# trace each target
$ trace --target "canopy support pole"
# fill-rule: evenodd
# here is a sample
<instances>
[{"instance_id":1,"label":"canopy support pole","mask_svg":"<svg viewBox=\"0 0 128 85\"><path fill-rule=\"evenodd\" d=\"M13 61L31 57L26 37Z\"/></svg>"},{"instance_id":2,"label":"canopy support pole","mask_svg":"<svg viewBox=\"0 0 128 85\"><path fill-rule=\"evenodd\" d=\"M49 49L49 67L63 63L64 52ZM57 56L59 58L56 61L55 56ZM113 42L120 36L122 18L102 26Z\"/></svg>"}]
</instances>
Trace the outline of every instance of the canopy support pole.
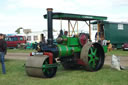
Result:
<instances>
[{"instance_id":1,"label":"canopy support pole","mask_svg":"<svg viewBox=\"0 0 128 85\"><path fill-rule=\"evenodd\" d=\"M98 42L100 38L99 31L100 33L100 23L98 21L97 26L97 38Z\"/></svg>"},{"instance_id":2,"label":"canopy support pole","mask_svg":"<svg viewBox=\"0 0 128 85\"><path fill-rule=\"evenodd\" d=\"M60 27L62 30L62 19L60 19Z\"/></svg>"},{"instance_id":3,"label":"canopy support pole","mask_svg":"<svg viewBox=\"0 0 128 85\"><path fill-rule=\"evenodd\" d=\"M70 36L70 20L68 20L68 36Z\"/></svg>"},{"instance_id":4,"label":"canopy support pole","mask_svg":"<svg viewBox=\"0 0 128 85\"><path fill-rule=\"evenodd\" d=\"M78 34L78 20L77 22L77 36Z\"/></svg>"},{"instance_id":5,"label":"canopy support pole","mask_svg":"<svg viewBox=\"0 0 128 85\"><path fill-rule=\"evenodd\" d=\"M89 21L89 30L90 42L91 40L91 28L90 19Z\"/></svg>"}]
</instances>

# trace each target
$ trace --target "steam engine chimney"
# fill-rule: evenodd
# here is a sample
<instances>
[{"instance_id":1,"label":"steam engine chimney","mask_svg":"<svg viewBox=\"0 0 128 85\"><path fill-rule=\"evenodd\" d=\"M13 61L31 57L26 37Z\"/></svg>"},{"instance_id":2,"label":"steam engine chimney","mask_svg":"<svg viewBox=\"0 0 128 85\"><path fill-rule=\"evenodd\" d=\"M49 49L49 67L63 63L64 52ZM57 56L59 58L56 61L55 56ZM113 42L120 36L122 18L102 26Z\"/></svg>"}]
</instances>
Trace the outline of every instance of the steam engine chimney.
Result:
<instances>
[{"instance_id":1,"label":"steam engine chimney","mask_svg":"<svg viewBox=\"0 0 128 85\"><path fill-rule=\"evenodd\" d=\"M51 47L53 46L53 32L52 19L52 10L54 9L50 8L47 8L47 21L48 25L47 23L48 27L48 41L47 39L48 43L48 46Z\"/></svg>"}]
</instances>

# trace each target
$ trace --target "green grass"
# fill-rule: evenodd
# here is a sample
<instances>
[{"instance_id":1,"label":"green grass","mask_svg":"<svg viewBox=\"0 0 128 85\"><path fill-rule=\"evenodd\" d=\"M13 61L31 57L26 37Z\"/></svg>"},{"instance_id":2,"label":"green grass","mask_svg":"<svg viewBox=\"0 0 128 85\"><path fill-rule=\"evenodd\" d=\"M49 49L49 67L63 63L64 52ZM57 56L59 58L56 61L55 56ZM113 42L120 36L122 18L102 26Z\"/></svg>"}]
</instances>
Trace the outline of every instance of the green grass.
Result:
<instances>
[{"instance_id":1,"label":"green grass","mask_svg":"<svg viewBox=\"0 0 128 85\"><path fill-rule=\"evenodd\" d=\"M124 51L121 49L117 49L119 50L113 50L109 52L106 53L107 56L112 56L113 54L117 56L128 56L128 51Z\"/></svg>"},{"instance_id":2,"label":"green grass","mask_svg":"<svg viewBox=\"0 0 128 85\"><path fill-rule=\"evenodd\" d=\"M120 71L115 71L117 70L112 69L108 66L104 66L100 71L96 72L89 72L82 70L65 70L60 66L58 69L57 73L55 77L48 79L50 78L39 78L31 77L27 76L25 72L25 68L23 66L25 62L26 61L16 60L6 60L5 65L6 63L6 68L7 74L4 75L1 73L0 74L0 85L128 85L128 71L124 70ZM1 72L1 66L0 67L0 72Z\"/></svg>"},{"instance_id":3,"label":"green grass","mask_svg":"<svg viewBox=\"0 0 128 85\"><path fill-rule=\"evenodd\" d=\"M10 53L29 53L34 51L36 50L30 49L7 49L7 52Z\"/></svg>"}]
</instances>

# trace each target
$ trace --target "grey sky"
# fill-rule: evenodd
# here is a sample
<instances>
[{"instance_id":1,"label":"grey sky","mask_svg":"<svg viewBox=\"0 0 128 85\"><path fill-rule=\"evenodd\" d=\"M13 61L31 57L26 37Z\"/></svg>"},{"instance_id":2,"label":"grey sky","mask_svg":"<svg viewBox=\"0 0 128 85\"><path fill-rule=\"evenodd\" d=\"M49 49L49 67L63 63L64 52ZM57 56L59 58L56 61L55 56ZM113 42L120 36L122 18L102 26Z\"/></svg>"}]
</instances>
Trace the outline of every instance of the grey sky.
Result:
<instances>
[{"instance_id":1,"label":"grey sky","mask_svg":"<svg viewBox=\"0 0 128 85\"><path fill-rule=\"evenodd\" d=\"M51 7L53 8L55 12L61 12L72 13L83 14L92 15L107 16L110 21L124 22L128 22L128 1L126 0L1 0L0 3L0 28L2 33L14 33L15 30L19 27L28 28L32 28L30 29L40 31L47 28L47 24L45 19L43 19L43 15L46 14L46 8ZM55 27L57 26L53 27L59 29L59 27Z\"/></svg>"}]
</instances>

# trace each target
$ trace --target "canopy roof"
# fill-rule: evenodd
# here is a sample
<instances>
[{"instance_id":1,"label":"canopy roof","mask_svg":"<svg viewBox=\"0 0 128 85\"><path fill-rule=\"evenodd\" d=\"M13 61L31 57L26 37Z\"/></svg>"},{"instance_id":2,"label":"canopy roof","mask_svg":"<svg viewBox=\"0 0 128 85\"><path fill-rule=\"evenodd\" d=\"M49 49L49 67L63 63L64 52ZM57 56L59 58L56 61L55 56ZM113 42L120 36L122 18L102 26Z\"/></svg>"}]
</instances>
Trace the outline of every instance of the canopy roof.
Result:
<instances>
[{"instance_id":1,"label":"canopy roof","mask_svg":"<svg viewBox=\"0 0 128 85\"><path fill-rule=\"evenodd\" d=\"M103 16L99 16L85 15L76 14L64 13L53 13L53 17L51 18L56 19L69 20L75 20L82 21L95 20L107 20L107 17ZM44 16L45 20L47 18L47 14L45 14Z\"/></svg>"},{"instance_id":2,"label":"canopy roof","mask_svg":"<svg viewBox=\"0 0 128 85\"><path fill-rule=\"evenodd\" d=\"M116 24L128 24L127 22L120 22L108 21L103 21L99 23L105 24L107 23ZM91 24L97 24L97 21L93 21L95 22L91 22Z\"/></svg>"}]
</instances>

